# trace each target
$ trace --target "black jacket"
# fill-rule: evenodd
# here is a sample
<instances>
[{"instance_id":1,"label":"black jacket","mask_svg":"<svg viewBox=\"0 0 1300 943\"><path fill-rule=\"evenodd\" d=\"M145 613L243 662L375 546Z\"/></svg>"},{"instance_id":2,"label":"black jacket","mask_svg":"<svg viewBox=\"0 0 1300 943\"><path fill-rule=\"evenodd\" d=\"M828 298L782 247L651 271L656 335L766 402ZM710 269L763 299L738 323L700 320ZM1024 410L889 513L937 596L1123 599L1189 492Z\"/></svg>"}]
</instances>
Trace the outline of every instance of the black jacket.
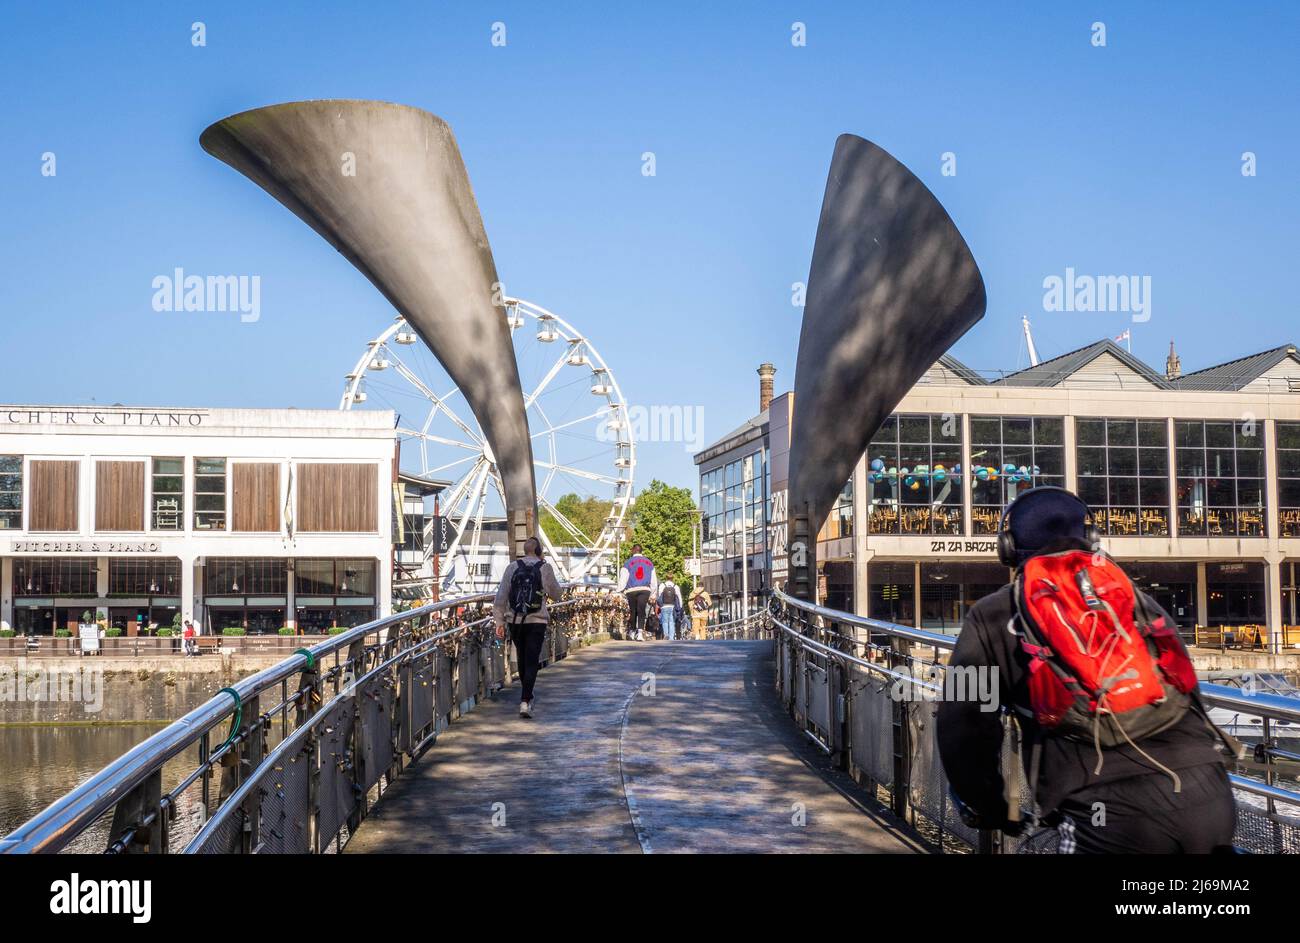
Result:
<instances>
[{"instance_id":1,"label":"black jacket","mask_svg":"<svg viewBox=\"0 0 1300 943\"><path fill-rule=\"evenodd\" d=\"M940 755L951 786L964 803L993 822L1006 819L1001 766L1002 725L998 711L982 712L977 701L944 700L939 704L937 732ZM1032 755L1031 743L1042 741L1036 796L1042 814L1050 815L1067 795L1084 793L1099 784L1143 774L1166 775L1129 744L1105 751L1101 774L1093 774L1098 759L1093 744L1042 735L1041 728L1021 711L1016 712L1025 738L1023 757L1027 769ZM1010 585L980 600L966 615L950 664L956 666L997 666L1000 704L1028 709L1028 660L1010 626L1015 607ZM1139 741L1140 749L1173 771L1220 761L1215 735L1202 714L1191 709L1177 725ZM1143 594L1143 600L1153 618L1163 615L1172 625L1174 621L1152 600Z\"/></svg>"}]
</instances>

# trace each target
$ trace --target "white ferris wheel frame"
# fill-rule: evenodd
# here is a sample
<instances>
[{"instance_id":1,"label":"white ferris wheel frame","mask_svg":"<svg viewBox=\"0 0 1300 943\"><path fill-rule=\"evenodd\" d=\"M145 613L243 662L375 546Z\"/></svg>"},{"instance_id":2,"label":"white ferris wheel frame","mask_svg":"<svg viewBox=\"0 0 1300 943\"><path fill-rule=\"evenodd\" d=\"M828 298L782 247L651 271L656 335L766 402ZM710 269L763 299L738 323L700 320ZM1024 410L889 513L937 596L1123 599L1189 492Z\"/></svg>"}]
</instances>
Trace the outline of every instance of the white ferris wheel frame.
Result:
<instances>
[{"instance_id":1,"label":"white ferris wheel frame","mask_svg":"<svg viewBox=\"0 0 1300 943\"><path fill-rule=\"evenodd\" d=\"M615 552L617 539L633 495L635 445L625 399L613 373L590 340L561 317L537 304L518 298L504 298L504 308L512 336L531 319L539 325L538 342L561 342L559 357L532 391L522 391L534 449L534 473L538 503L587 553L574 559L561 556L543 528L537 530L561 581L578 582ZM449 520L454 537L442 556L441 588L445 591L481 589L469 565L480 555L482 527L489 485L504 505L504 490L490 450L471 412L463 419L448 403L460 394L457 387L440 396L398 357L391 345L408 346L421 342L400 315L386 330L370 342L347 377L339 408L348 411L367 399L363 384L368 373L392 369L432 404L418 429L402 425L400 416L396 433L405 439L419 441L421 474L438 478L469 462L469 469L458 477L442 499L441 514ZM560 473L613 485L612 508L595 540L588 543L574 523L555 507L549 488ZM562 429L602 418L615 437L609 441L615 461L613 476L561 464L556 436ZM588 415L553 425L537 400L566 366L589 366L591 371L591 393L603 399L603 405ZM466 457L430 468L429 445L466 450ZM468 438L464 441L432 434L429 428L440 412ZM547 427L533 432L533 415L540 417ZM538 440L543 438L546 458L537 455ZM543 331L554 335L542 340ZM426 549L426 563L432 554Z\"/></svg>"}]
</instances>

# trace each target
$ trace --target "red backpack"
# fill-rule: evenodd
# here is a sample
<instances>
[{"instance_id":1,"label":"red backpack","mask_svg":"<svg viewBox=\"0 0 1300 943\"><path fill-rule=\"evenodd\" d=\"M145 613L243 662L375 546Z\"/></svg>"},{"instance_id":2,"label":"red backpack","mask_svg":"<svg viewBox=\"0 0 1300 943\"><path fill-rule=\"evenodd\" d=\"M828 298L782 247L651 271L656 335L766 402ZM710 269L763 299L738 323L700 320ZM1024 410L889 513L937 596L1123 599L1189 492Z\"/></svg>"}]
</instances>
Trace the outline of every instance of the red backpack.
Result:
<instances>
[{"instance_id":1,"label":"red backpack","mask_svg":"<svg viewBox=\"0 0 1300 943\"><path fill-rule=\"evenodd\" d=\"M1122 569L1104 553L1073 549L1031 557L1015 576L1014 593L1022 648L1029 657L1028 687L1032 710L1039 725L1048 733L1098 743L1103 749L1131 743L1174 726L1191 707L1197 682L1193 664L1174 627L1161 615L1152 621L1141 598Z\"/></svg>"}]
</instances>

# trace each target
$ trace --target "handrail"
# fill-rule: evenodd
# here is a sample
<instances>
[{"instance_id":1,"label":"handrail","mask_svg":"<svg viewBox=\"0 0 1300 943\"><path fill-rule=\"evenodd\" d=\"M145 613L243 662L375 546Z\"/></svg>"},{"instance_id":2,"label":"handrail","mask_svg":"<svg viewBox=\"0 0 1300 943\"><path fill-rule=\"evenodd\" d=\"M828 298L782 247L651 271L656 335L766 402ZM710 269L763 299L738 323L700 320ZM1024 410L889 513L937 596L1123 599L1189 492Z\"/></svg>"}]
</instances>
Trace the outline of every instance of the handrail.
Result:
<instances>
[{"instance_id":1,"label":"handrail","mask_svg":"<svg viewBox=\"0 0 1300 943\"><path fill-rule=\"evenodd\" d=\"M853 725L846 719L861 708L856 698L862 696L849 681L853 671L866 671L887 680L906 684L905 692L926 691L925 697L941 694L941 688L916 675L917 666L945 668L944 652L953 652L957 638L827 608L793 597L776 588L771 609L779 656L788 640L802 656L778 658L778 689L784 702L813 741L856 774L866 774L855 766L856 750L881 750L880 745L854 743ZM1256 760L1264 765L1263 782L1233 773L1228 776L1244 813L1241 794L1249 794L1265 800L1248 810L1273 820L1273 828L1291 828L1288 848L1295 846L1296 813L1300 813L1300 792L1275 784L1273 762L1295 756L1266 743L1256 750ZM1198 686L1204 703L1264 718L1261 733L1268 738L1270 721L1300 722L1300 700L1270 694L1248 695L1236 688L1201 681ZM910 693L903 693L903 701L893 700L892 741L893 770L886 769L893 808L900 815L914 814L910 796L917 784L912 781L911 751L920 748L909 741ZM933 659L919 658L912 645L934 648ZM950 810L936 821L941 846ZM980 850L990 850L998 845L983 833ZM839 630L846 627L863 630L865 638L856 638ZM1290 818L1277 814L1275 806L1285 803ZM870 636L885 636L890 644L880 645ZM923 748L933 753L933 742Z\"/></svg>"},{"instance_id":2,"label":"handrail","mask_svg":"<svg viewBox=\"0 0 1300 943\"><path fill-rule=\"evenodd\" d=\"M57 852L140 787L167 762L194 745L234 713L236 701L224 690L122 755L0 840L0 853ZM392 614L349 629L239 681L230 686L241 702L251 701L320 662L375 634L382 640L386 630L454 609L485 604L494 597L493 593L479 593L445 599L410 610ZM198 771L209 768L226 752L238 746L237 741L206 756ZM588 589L606 593L611 588L603 584L577 583L563 585L566 591ZM467 631L471 626L460 624L441 634L439 638ZM552 609L585 598L581 596L557 602ZM182 784L188 788L199 776L194 774ZM279 708L288 712L293 704L287 700Z\"/></svg>"}]
</instances>

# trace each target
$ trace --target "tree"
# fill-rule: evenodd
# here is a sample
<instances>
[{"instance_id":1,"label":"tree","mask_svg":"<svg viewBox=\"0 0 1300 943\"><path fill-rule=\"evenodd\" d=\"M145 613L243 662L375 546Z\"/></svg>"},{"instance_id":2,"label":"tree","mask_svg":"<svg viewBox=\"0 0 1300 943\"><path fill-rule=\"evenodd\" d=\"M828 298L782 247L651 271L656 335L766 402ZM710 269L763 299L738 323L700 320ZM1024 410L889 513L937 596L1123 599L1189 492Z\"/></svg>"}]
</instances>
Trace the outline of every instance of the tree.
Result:
<instances>
[{"instance_id":1,"label":"tree","mask_svg":"<svg viewBox=\"0 0 1300 943\"><path fill-rule=\"evenodd\" d=\"M555 503L556 510L584 536L588 544L592 543L600 533L606 519L611 513L612 503L590 495L584 499L574 493L562 495ZM543 509L540 514L540 526L554 547L575 546L576 540L550 510Z\"/></svg>"},{"instance_id":2,"label":"tree","mask_svg":"<svg viewBox=\"0 0 1300 943\"><path fill-rule=\"evenodd\" d=\"M631 543L640 544L645 554L654 564L660 579L671 576L679 585L687 582L683 560L692 553L692 536L697 518L695 502L690 488L676 488L656 479L638 496L631 512Z\"/></svg>"}]
</instances>

